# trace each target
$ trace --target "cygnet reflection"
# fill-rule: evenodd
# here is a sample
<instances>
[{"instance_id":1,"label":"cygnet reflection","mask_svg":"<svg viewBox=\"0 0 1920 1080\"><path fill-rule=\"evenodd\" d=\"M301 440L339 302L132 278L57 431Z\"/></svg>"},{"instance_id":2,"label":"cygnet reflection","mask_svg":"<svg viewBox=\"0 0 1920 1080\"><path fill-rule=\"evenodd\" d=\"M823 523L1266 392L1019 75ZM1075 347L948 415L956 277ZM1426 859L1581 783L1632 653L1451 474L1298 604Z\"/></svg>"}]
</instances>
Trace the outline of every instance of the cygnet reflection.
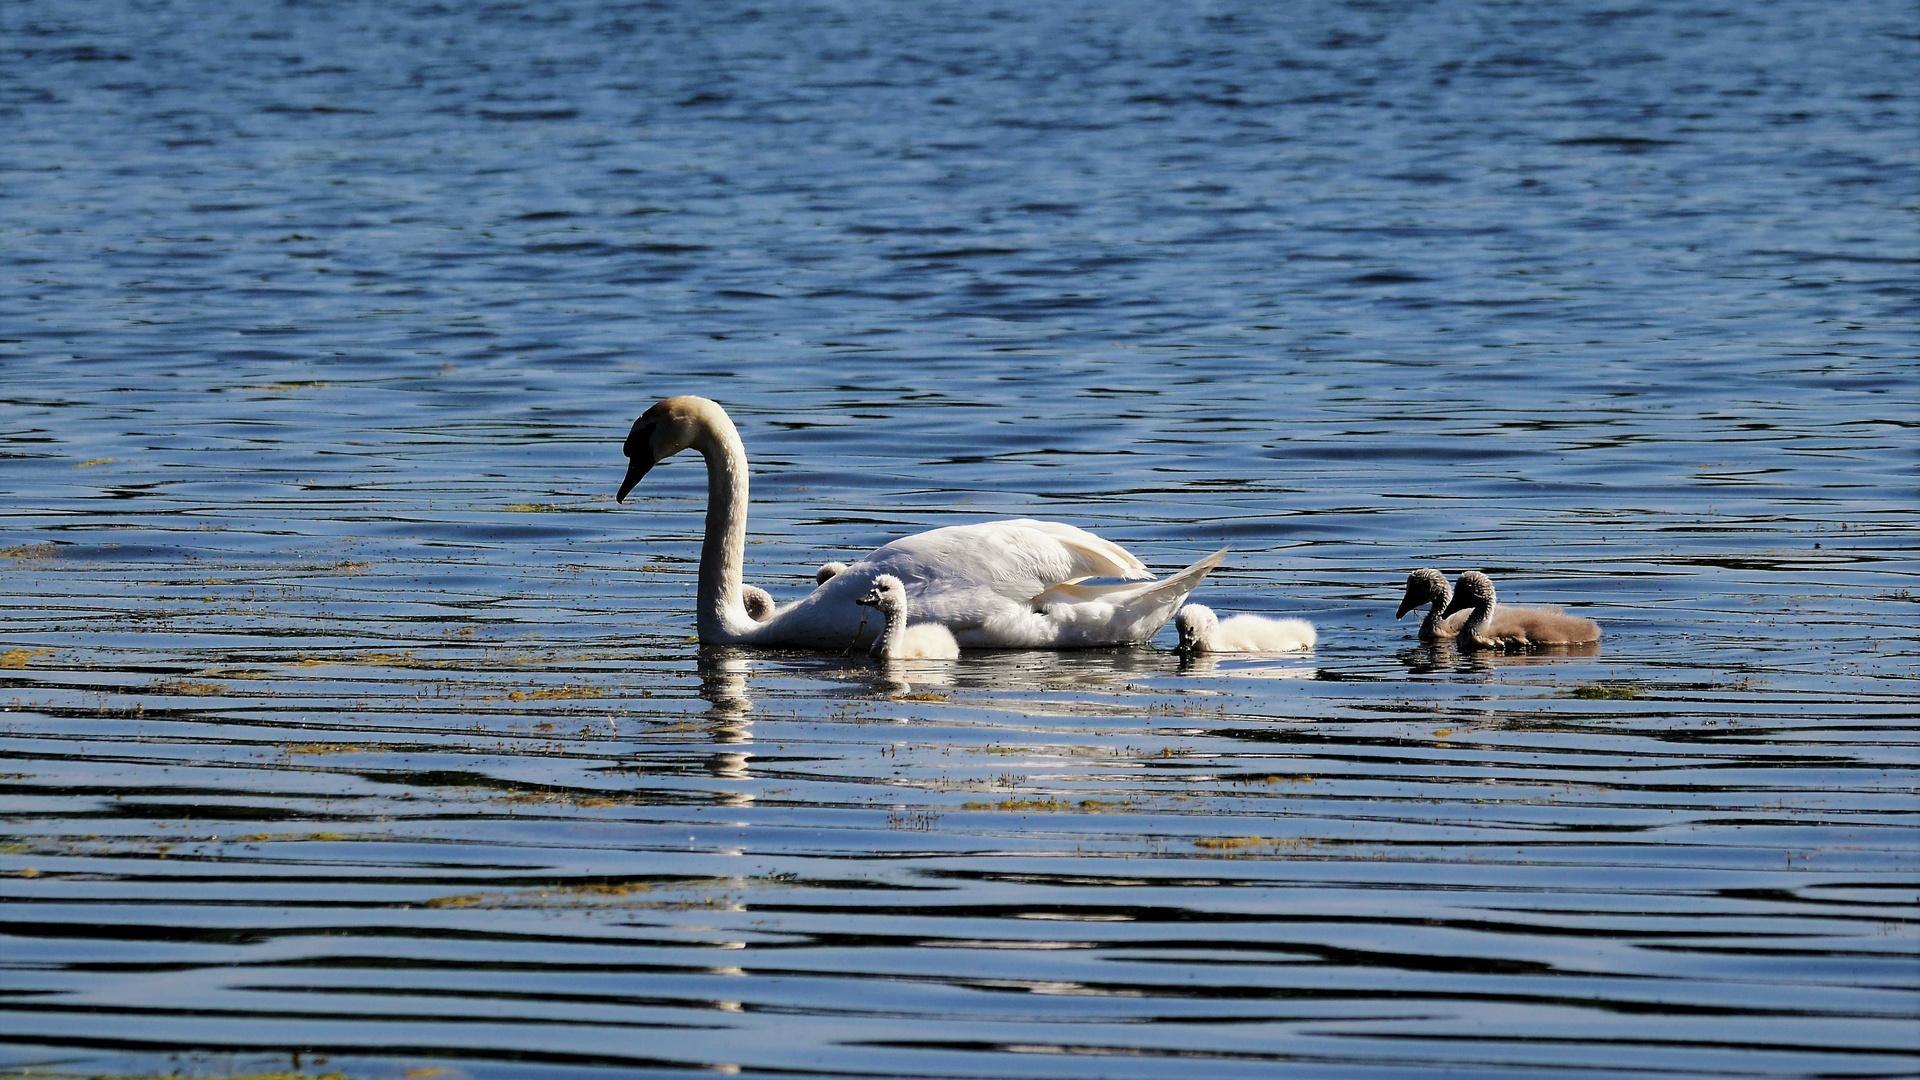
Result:
<instances>
[{"instance_id":1,"label":"cygnet reflection","mask_svg":"<svg viewBox=\"0 0 1920 1080\"><path fill-rule=\"evenodd\" d=\"M1182 655L1178 662L1178 672L1181 676L1247 679L1285 680L1310 680L1316 676L1319 668L1273 661L1263 661L1243 655L1195 652Z\"/></svg>"},{"instance_id":2,"label":"cygnet reflection","mask_svg":"<svg viewBox=\"0 0 1920 1080\"><path fill-rule=\"evenodd\" d=\"M1527 652L1506 652L1494 650L1459 650L1453 641L1440 640L1398 651L1396 658L1414 675L1453 673L1484 674L1501 668L1558 664L1573 659L1596 657L1602 654L1599 642L1553 646L1538 646Z\"/></svg>"}]
</instances>

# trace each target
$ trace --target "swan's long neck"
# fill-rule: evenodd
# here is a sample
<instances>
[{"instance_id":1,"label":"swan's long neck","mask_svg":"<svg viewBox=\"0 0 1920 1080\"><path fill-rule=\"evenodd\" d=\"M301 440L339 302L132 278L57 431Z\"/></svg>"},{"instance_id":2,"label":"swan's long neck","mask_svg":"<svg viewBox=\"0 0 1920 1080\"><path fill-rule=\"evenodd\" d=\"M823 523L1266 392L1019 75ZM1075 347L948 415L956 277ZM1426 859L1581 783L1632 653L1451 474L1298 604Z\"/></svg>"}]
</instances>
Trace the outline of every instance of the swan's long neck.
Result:
<instances>
[{"instance_id":1,"label":"swan's long neck","mask_svg":"<svg viewBox=\"0 0 1920 1080\"><path fill-rule=\"evenodd\" d=\"M1433 640L1449 636L1446 620L1443 613L1446 606L1452 599L1450 591L1443 591L1436 596L1423 620L1419 630L1420 637L1427 640Z\"/></svg>"},{"instance_id":2,"label":"swan's long neck","mask_svg":"<svg viewBox=\"0 0 1920 1080\"><path fill-rule=\"evenodd\" d=\"M730 420L723 415L708 418L706 429L693 446L704 456L708 473L709 497L697 593L697 631L702 643L724 643L738 640L755 625L745 611L741 592L748 500L748 465L742 441Z\"/></svg>"},{"instance_id":3,"label":"swan's long neck","mask_svg":"<svg viewBox=\"0 0 1920 1080\"><path fill-rule=\"evenodd\" d=\"M885 620L883 631L872 647L870 655L876 659L898 658L904 650L904 635L907 621L903 605L882 605L879 609Z\"/></svg>"}]
</instances>

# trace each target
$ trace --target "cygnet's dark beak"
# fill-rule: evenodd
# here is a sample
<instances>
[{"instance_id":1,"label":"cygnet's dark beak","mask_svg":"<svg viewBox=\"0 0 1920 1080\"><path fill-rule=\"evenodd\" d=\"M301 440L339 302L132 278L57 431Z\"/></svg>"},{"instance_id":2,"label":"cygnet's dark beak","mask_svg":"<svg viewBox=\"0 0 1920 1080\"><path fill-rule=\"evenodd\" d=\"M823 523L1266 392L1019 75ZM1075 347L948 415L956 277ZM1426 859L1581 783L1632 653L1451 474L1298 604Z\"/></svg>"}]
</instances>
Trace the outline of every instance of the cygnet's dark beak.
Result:
<instances>
[{"instance_id":1,"label":"cygnet's dark beak","mask_svg":"<svg viewBox=\"0 0 1920 1080\"><path fill-rule=\"evenodd\" d=\"M1409 589L1405 593L1396 613L1396 619L1402 618L1411 611L1416 609L1422 604L1428 602L1428 598L1417 595L1413 590Z\"/></svg>"},{"instance_id":2,"label":"cygnet's dark beak","mask_svg":"<svg viewBox=\"0 0 1920 1080\"><path fill-rule=\"evenodd\" d=\"M858 599L856 603L863 606L876 606L880 603L882 594L877 588Z\"/></svg>"},{"instance_id":3,"label":"cygnet's dark beak","mask_svg":"<svg viewBox=\"0 0 1920 1080\"><path fill-rule=\"evenodd\" d=\"M1451 601L1442 614L1444 618L1460 611L1471 610L1475 605L1474 601L1462 590L1456 592Z\"/></svg>"},{"instance_id":4,"label":"cygnet's dark beak","mask_svg":"<svg viewBox=\"0 0 1920 1080\"><path fill-rule=\"evenodd\" d=\"M654 426L643 417L636 420L623 446L623 453L631 460L626 474L616 494L616 502L623 502L630 492L656 463L652 453L651 440Z\"/></svg>"}]
</instances>

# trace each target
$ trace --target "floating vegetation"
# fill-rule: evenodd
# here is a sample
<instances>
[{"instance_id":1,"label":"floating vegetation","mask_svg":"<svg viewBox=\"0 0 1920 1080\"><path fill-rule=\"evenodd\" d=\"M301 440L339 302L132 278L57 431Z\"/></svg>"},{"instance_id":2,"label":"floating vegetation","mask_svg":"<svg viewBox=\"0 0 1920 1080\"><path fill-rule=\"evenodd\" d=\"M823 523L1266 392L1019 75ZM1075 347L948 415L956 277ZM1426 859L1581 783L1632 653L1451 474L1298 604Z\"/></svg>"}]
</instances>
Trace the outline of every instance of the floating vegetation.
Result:
<instances>
[{"instance_id":1,"label":"floating vegetation","mask_svg":"<svg viewBox=\"0 0 1920 1080\"><path fill-rule=\"evenodd\" d=\"M157 680L147 686L146 691L152 693L177 696L219 696L228 693L228 688L222 684L182 679Z\"/></svg>"},{"instance_id":2,"label":"floating vegetation","mask_svg":"<svg viewBox=\"0 0 1920 1080\"><path fill-rule=\"evenodd\" d=\"M182 1071L178 1068L165 1073L74 1073L34 1070L3 1074L10 1080L349 1080L348 1074L336 1070L323 1073L284 1070L245 1073ZM436 1067L429 1067L427 1071L407 1069L398 1074L405 1080L419 1080L426 1077L448 1077L456 1074Z\"/></svg>"},{"instance_id":3,"label":"floating vegetation","mask_svg":"<svg viewBox=\"0 0 1920 1080\"><path fill-rule=\"evenodd\" d=\"M973 811L1038 812L1095 812L1105 810L1124 810L1136 804L1131 800L1117 800L1083 799L1075 801L1050 797L1038 799L1011 798L997 801L970 801L962 804L962 809Z\"/></svg>"},{"instance_id":4,"label":"floating vegetation","mask_svg":"<svg viewBox=\"0 0 1920 1080\"><path fill-rule=\"evenodd\" d=\"M1630 700L1639 697L1638 689L1630 685L1607 685L1595 684L1581 686L1561 692L1565 696L1586 700Z\"/></svg>"},{"instance_id":5,"label":"floating vegetation","mask_svg":"<svg viewBox=\"0 0 1920 1080\"><path fill-rule=\"evenodd\" d=\"M656 908L736 907L738 902L730 895L713 895L712 890L738 884L735 880L714 879L708 882L673 882L672 891L706 888L709 892L699 897L656 898L659 887L646 881L623 881L551 886L495 892L474 892L436 897L423 902L424 907L435 909L576 907L606 905L637 905Z\"/></svg>"},{"instance_id":6,"label":"floating vegetation","mask_svg":"<svg viewBox=\"0 0 1920 1080\"><path fill-rule=\"evenodd\" d=\"M278 393L284 393L306 389L320 389L329 388L334 384L323 380L290 380L283 382L245 385L235 388L244 391Z\"/></svg>"},{"instance_id":7,"label":"floating vegetation","mask_svg":"<svg viewBox=\"0 0 1920 1080\"><path fill-rule=\"evenodd\" d=\"M504 699L516 702L550 700L594 699L610 696L608 691L602 688L583 685L575 686L544 688L523 691L516 690L504 695ZM482 700L501 700L501 696L488 696Z\"/></svg>"},{"instance_id":8,"label":"floating vegetation","mask_svg":"<svg viewBox=\"0 0 1920 1080\"><path fill-rule=\"evenodd\" d=\"M1302 849L1313 846L1314 841L1306 838L1272 838L1257 836L1236 837L1206 837L1193 839L1191 844L1201 849L1213 851L1240 851L1254 849Z\"/></svg>"}]
</instances>

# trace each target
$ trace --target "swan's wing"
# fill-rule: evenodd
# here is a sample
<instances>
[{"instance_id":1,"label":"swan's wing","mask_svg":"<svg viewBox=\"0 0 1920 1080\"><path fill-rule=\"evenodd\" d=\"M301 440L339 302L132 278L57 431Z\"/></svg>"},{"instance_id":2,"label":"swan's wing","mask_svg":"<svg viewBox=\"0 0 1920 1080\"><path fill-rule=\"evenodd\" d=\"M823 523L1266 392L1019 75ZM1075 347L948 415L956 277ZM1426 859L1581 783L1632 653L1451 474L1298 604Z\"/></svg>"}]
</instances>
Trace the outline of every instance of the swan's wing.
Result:
<instances>
[{"instance_id":1,"label":"swan's wing","mask_svg":"<svg viewBox=\"0 0 1920 1080\"><path fill-rule=\"evenodd\" d=\"M1091 577L1114 577L1129 580L1148 580L1154 576L1143 562L1119 545L1078 528L1063 523L1032 519L1016 519L988 524L1035 530L1049 534L1068 552L1075 564L1073 575L1063 580L1075 581Z\"/></svg>"},{"instance_id":2,"label":"swan's wing","mask_svg":"<svg viewBox=\"0 0 1920 1080\"><path fill-rule=\"evenodd\" d=\"M1144 564L1120 546L1063 523L1020 519L940 528L900 538L874 551L862 562L877 572L894 573L908 583L921 582L924 589L982 587L1022 602L1056 585L1096 577L1152 579Z\"/></svg>"}]
</instances>

